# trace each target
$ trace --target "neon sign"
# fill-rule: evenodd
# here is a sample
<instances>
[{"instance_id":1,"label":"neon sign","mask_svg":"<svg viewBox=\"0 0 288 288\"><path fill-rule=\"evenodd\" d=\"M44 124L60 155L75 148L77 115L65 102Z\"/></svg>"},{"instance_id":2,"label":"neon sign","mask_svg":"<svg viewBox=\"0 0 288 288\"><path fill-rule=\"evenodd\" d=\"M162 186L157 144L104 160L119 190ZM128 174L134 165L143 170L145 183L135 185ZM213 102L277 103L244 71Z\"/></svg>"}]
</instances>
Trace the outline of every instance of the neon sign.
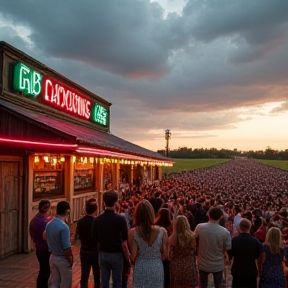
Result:
<instances>
[{"instance_id":1,"label":"neon sign","mask_svg":"<svg viewBox=\"0 0 288 288\"><path fill-rule=\"evenodd\" d=\"M20 62L15 65L14 72L13 86L16 91L23 92L27 96L32 96L35 98L39 95L39 100L57 109L74 114L74 115L104 126L108 125L109 114L108 109L97 103L94 103L77 91L54 78L47 75L42 76L41 74Z\"/></svg>"},{"instance_id":2,"label":"neon sign","mask_svg":"<svg viewBox=\"0 0 288 288\"><path fill-rule=\"evenodd\" d=\"M41 85L42 75L29 67L19 62L19 63L16 64L14 71L14 89L18 91L23 91L25 95L35 97L40 94L41 90Z\"/></svg>"},{"instance_id":3,"label":"neon sign","mask_svg":"<svg viewBox=\"0 0 288 288\"><path fill-rule=\"evenodd\" d=\"M56 107L62 109L60 110L65 110L72 113L85 118L89 120L91 112L90 113L91 102L87 99L86 99L78 93L70 90L72 89L63 84L58 82L57 80L51 77L45 76L43 78L43 92L45 101Z\"/></svg>"},{"instance_id":4,"label":"neon sign","mask_svg":"<svg viewBox=\"0 0 288 288\"><path fill-rule=\"evenodd\" d=\"M92 122L99 123L101 125L105 126L107 125L107 121L108 117L107 109L95 102L92 110L91 119L94 121Z\"/></svg>"},{"instance_id":5,"label":"neon sign","mask_svg":"<svg viewBox=\"0 0 288 288\"><path fill-rule=\"evenodd\" d=\"M66 144L60 143L62 144L56 143L38 142L33 141L29 141L17 139L5 138L0 138L0 143L13 143L22 144L28 146L26 145L45 146L53 147L77 149L78 148L78 144Z\"/></svg>"}]
</instances>

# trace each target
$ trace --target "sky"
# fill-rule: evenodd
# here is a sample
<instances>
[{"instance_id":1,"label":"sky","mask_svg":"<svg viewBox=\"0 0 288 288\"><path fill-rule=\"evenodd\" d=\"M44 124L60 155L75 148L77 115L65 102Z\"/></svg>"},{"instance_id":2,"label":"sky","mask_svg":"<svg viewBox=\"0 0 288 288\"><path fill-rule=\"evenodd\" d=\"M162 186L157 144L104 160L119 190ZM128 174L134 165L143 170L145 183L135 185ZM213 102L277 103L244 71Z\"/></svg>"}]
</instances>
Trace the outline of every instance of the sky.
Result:
<instances>
[{"instance_id":1,"label":"sky","mask_svg":"<svg viewBox=\"0 0 288 288\"><path fill-rule=\"evenodd\" d=\"M171 136L169 146L171 150L181 147L250 150L264 150L268 147L277 150L288 150L288 0L243 0L239 1L223 0L76 0L52 0L48 1L30 0L2 0L0 12L0 40L5 41L97 95L112 103L111 110L111 132L117 136L153 151L165 149L164 131L170 128Z\"/></svg>"}]
</instances>

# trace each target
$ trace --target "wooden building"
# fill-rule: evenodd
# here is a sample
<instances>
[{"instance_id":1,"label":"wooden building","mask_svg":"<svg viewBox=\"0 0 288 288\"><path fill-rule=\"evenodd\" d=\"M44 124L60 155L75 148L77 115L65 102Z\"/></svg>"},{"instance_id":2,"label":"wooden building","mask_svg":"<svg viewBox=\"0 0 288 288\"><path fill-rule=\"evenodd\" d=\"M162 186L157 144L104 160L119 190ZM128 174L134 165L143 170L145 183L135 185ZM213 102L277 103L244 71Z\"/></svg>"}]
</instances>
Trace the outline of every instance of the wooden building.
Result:
<instances>
[{"instance_id":1,"label":"wooden building","mask_svg":"<svg viewBox=\"0 0 288 288\"><path fill-rule=\"evenodd\" d=\"M144 181L151 182L161 179L161 166L172 165L172 160L161 155L126 141L110 133L110 103L73 82L5 42L0 42L0 223L0 258L23 251L30 252L32 247L28 232L29 222L36 213L39 201L44 198L51 200L53 207L60 200L68 200L71 206L71 222L78 220L82 216L85 200L92 197L101 200L101 194L108 187L117 190L126 188Z\"/></svg>"}]
</instances>

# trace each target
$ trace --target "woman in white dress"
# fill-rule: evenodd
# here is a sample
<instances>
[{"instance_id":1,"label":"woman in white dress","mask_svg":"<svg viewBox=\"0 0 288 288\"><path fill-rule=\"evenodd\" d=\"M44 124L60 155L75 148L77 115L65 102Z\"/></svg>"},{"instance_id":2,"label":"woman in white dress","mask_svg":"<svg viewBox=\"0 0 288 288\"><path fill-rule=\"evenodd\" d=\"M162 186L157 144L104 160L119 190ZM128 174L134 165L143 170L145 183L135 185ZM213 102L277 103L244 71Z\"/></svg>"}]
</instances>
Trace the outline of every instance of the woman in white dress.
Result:
<instances>
[{"instance_id":1,"label":"woman in white dress","mask_svg":"<svg viewBox=\"0 0 288 288\"><path fill-rule=\"evenodd\" d=\"M132 263L135 263L133 274L133 288L161 288L164 284L164 279L163 260L168 258L168 237L165 229L154 225L155 216L153 208L149 201L143 200L136 206L134 214L134 228L130 229L128 238L131 254Z\"/></svg>"}]
</instances>

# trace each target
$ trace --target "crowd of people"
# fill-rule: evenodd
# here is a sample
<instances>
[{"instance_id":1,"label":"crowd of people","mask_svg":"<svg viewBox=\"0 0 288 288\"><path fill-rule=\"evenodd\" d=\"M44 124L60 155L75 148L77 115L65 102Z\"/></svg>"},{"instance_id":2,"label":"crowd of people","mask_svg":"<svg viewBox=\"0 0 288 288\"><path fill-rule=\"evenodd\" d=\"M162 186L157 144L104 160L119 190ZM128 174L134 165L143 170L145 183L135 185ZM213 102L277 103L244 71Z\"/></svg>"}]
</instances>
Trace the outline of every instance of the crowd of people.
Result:
<instances>
[{"instance_id":1,"label":"crowd of people","mask_svg":"<svg viewBox=\"0 0 288 288\"><path fill-rule=\"evenodd\" d=\"M225 279L225 267L230 267L233 278L232 287L239 287L286 288L288 229L288 172L258 163L250 159L240 158L215 167L168 175L160 181L143 185L138 189L133 189L126 194L113 191L106 191L103 196L105 211L97 211L96 199L91 199L85 204L86 216L79 220L77 226L77 234L81 242L80 256L81 264L81 287L86 288L91 267L92 267L96 287L108 288L111 273L114 287L128 287L128 278L133 269L133 287L157 288L162 287L197 287L206 288L209 274L213 274L215 288L219 288ZM51 288L71 287L73 258L68 239L69 235L69 228L65 222L65 218L70 212L69 203L64 201L58 202L56 217L49 219L49 201L43 199L39 204L39 212L31 222L30 233L36 247L36 253L40 268L36 287L46 288L50 274ZM45 231L43 240L40 230ZM51 263L47 268L47 257Z\"/></svg>"}]
</instances>

